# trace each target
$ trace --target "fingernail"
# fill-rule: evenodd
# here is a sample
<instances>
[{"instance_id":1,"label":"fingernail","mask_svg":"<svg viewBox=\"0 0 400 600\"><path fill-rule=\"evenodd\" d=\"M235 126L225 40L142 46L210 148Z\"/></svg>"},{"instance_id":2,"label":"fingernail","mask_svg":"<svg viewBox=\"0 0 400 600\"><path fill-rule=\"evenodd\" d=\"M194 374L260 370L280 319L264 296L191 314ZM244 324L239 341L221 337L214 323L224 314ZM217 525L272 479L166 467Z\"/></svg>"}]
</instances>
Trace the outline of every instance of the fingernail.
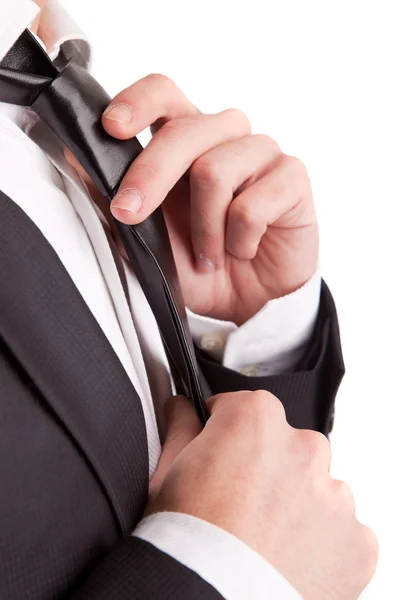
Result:
<instances>
[{"instance_id":1,"label":"fingernail","mask_svg":"<svg viewBox=\"0 0 400 600\"><path fill-rule=\"evenodd\" d=\"M110 120L116 121L122 124L128 124L132 121L133 117L133 112L130 106L124 103L120 103L115 105L111 105L104 111L103 116Z\"/></svg>"},{"instance_id":2,"label":"fingernail","mask_svg":"<svg viewBox=\"0 0 400 600\"><path fill-rule=\"evenodd\" d=\"M127 188L117 194L112 203L111 206L112 209L118 209L128 211L137 214L140 210L143 204L143 199L140 193L135 189L131 188Z\"/></svg>"},{"instance_id":3,"label":"fingernail","mask_svg":"<svg viewBox=\"0 0 400 600\"><path fill-rule=\"evenodd\" d=\"M196 260L196 264L197 268L198 271L204 273L210 273L215 271L215 264L203 254L199 254Z\"/></svg>"}]
</instances>

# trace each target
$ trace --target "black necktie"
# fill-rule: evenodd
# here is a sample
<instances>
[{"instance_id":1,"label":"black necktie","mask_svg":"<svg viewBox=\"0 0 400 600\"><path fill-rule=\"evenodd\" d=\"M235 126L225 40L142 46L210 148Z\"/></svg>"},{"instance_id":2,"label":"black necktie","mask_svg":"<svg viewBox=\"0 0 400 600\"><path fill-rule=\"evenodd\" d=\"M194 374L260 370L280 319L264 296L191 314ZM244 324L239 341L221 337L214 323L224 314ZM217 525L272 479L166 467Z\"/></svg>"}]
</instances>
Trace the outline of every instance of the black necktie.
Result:
<instances>
[{"instance_id":1,"label":"black necktie","mask_svg":"<svg viewBox=\"0 0 400 600\"><path fill-rule=\"evenodd\" d=\"M104 130L101 123L101 115L110 102L110 97L85 68L73 61L53 63L31 33L27 29L0 63L0 101L30 107L43 119L74 154L100 191L111 203L129 166L143 149L137 138L125 141L114 140ZM161 207L142 223L134 226L125 225L115 220L127 254L156 319L169 361L178 393L183 393L191 398L200 417L204 423L208 417L205 400L210 394L207 384L199 371L187 321L185 308L167 229Z\"/></svg>"}]
</instances>

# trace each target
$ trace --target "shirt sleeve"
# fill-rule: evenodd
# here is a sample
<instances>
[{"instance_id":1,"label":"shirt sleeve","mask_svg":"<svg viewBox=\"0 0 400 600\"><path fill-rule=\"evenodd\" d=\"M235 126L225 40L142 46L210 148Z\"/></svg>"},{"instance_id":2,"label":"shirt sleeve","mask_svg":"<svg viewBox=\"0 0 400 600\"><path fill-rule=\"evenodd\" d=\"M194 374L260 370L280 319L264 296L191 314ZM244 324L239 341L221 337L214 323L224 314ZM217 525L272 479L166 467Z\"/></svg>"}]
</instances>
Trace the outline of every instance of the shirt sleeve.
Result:
<instances>
[{"instance_id":1,"label":"shirt sleeve","mask_svg":"<svg viewBox=\"0 0 400 600\"><path fill-rule=\"evenodd\" d=\"M321 277L318 267L313 276L300 288L291 294L270 301L255 315L240 327L231 322L217 320L196 314L187 309L189 325L194 342L211 357L220 362L223 366L250 376L263 376L278 375L292 370L301 358L305 348L311 337L318 316L321 287Z\"/></svg>"},{"instance_id":2,"label":"shirt sleeve","mask_svg":"<svg viewBox=\"0 0 400 600\"><path fill-rule=\"evenodd\" d=\"M1 61L25 29L29 27L39 13L39 6L31 0L20 0L17 2L14 0L2 0L0 27L0 59Z\"/></svg>"},{"instance_id":3,"label":"shirt sleeve","mask_svg":"<svg viewBox=\"0 0 400 600\"><path fill-rule=\"evenodd\" d=\"M168 512L160 512L145 518L138 525L132 535L146 541L195 572L219 592L227 600L242 600L247 597L256 600L264 600L268 598L275 600L301 600L301 596L281 574L260 555L234 536L219 527L187 514Z\"/></svg>"}]
</instances>

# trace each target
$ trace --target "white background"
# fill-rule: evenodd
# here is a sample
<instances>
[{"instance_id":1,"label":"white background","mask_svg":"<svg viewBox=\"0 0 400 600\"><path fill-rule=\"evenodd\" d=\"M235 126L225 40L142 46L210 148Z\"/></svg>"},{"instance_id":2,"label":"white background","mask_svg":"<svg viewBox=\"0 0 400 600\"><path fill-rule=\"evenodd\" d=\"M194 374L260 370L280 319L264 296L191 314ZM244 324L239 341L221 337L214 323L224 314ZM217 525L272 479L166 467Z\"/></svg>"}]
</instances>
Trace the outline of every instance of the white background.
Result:
<instances>
[{"instance_id":1,"label":"white background","mask_svg":"<svg viewBox=\"0 0 400 600\"><path fill-rule=\"evenodd\" d=\"M400 36L395 1L383 0L246 0L203 0L199 3L179 0L64 0L65 5L93 40L95 50L93 72L112 95L150 72L162 72L175 80L192 102L205 112L215 112L234 106L247 112L256 133L267 133L277 140L285 152L299 156L309 168L321 229L321 262L323 275L333 292L339 312L347 373L338 396L336 424L332 438L334 457L331 474L351 484L358 504L358 517L377 532L381 547L379 569L364 598L371 600L400 598L399 570L400 566L399 406L400 274L399 210L400 194L400 96L398 85L400 66Z\"/></svg>"}]
</instances>

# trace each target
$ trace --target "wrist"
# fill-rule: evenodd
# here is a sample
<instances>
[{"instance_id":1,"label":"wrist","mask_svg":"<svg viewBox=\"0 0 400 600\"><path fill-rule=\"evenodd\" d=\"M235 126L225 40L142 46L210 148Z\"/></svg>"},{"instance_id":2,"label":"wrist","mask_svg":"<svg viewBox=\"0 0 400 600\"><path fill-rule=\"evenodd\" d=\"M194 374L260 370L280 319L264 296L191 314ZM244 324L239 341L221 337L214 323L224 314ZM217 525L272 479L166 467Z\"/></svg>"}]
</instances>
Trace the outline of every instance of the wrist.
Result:
<instances>
[{"instance_id":1,"label":"wrist","mask_svg":"<svg viewBox=\"0 0 400 600\"><path fill-rule=\"evenodd\" d=\"M249 321L271 302L285 298L294 294L304 287L312 278L317 270L318 266L318 260L311 263L308 269L303 269L301 273L295 274L290 278L285 277L281 280L277 279L276 283L265 288L265 294L254 299L250 297L247 300L246 305L239 306L236 311L232 312L229 318L222 317L223 320L231 321L240 327Z\"/></svg>"},{"instance_id":2,"label":"wrist","mask_svg":"<svg viewBox=\"0 0 400 600\"><path fill-rule=\"evenodd\" d=\"M228 511L224 502L218 510L218 503L212 502L207 505L199 506L196 502L192 502L190 498L182 496L179 500L173 497L169 497L167 485L167 489L164 487L157 499L149 505L146 514L146 518L152 516L166 514L185 516L188 520L193 519L197 519L207 524L211 527L216 527L239 540L258 554L267 560L266 555L265 540L263 535L259 528L254 529L252 521L253 509L250 500L248 510L243 508L243 496L241 502L236 505L232 501ZM248 514L249 518L245 518Z\"/></svg>"}]
</instances>

